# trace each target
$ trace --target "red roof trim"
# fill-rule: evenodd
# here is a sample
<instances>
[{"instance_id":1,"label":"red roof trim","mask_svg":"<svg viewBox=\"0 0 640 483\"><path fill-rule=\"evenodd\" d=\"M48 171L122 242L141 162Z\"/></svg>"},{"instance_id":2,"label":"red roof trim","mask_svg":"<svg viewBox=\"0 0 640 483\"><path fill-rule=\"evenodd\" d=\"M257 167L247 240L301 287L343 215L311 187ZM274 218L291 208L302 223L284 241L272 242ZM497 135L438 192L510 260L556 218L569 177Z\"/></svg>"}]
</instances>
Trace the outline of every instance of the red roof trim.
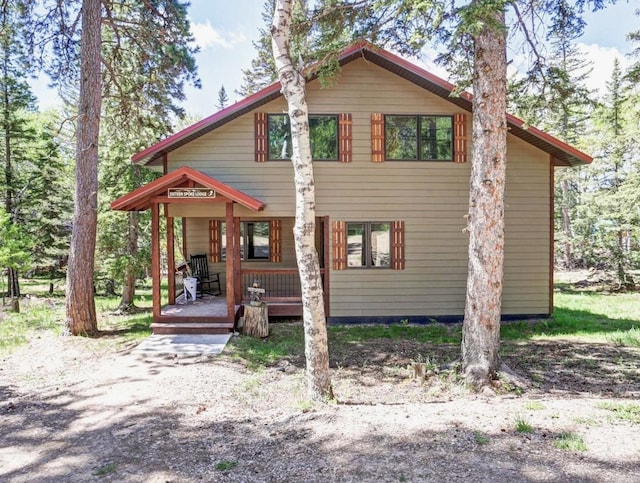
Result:
<instances>
[{"instance_id":1,"label":"red roof trim","mask_svg":"<svg viewBox=\"0 0 640 483\"><path fill-rule=\"evenodd\" d=\"M340 65L344 65L360 57L367 59L440 96L471 113L473 95L464 91L457 97L449 96L456 86L413 63L390 52L363 41L357 43L343 51L339 58ZM250 111L279 96L281 88L280 83L276 82L254 94L194 124L132 156L132 162L148 164L161 156L202 135L220 125ZM507 113L507 121L510 126L511 133L527 142L552 155L558 165L574 165L591 162L593 158L545 132L532 126L527 126L523 121L512 115Z\"/></svg>"},{"instance_id":2,"label":"red roof trim","mask_svg":"<svg viewBox=\"0 0 640 483\"><path fill-rule=\"evenodd\" d=\"M279 93L281 88L279 82L269 86L254 94L210 116L205 118L157 143L137 153L132 156L132 162L137 163L143 161L149 161L161 154L172 150L174 145L186 138L202 130L206 130L211 125L247 108L251 108L256 102L265 98L275 93Z\"/></svg>"},{"instance_id":3,"label":"red roof trim","mask_svg":"<svg viewBox=\"0 0 640 483\"><path fill-rule=\"evenodd\" d=\"M186 181L193 181L204 187L213 189L218 193L223 196L254 211L261 211L266 207L265 203L242 192L218 180L192 168L188 167L181 167L115 200L111 204L112 210L131 211L143 209L148 209L150 204L149 199L154 196L158 196L173 187L180 187Z\"/></svg>"}]
</instances>

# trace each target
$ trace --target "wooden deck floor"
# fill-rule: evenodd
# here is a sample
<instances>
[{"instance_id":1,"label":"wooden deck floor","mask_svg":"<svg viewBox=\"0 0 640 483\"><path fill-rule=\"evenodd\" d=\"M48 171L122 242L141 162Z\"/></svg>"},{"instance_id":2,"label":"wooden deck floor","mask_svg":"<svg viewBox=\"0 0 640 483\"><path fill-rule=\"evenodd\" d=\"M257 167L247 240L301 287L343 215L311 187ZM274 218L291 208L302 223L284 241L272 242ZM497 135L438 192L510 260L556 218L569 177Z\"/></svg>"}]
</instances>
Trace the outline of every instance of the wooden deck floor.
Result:
<instances>
[{"instance_id":1,"label":"wooden deck floor","mask_svg":"<svg viewBox=\"0 0 640 483\"><path fill-rule=\"evenodd\" d=\"M193 301L186 301L183 294L176 299L176 304L164 306L161 310L161 316L182 317L227 317L227 304L225 295L217 296L205 295Z\"/></svg>"}]
</instances>

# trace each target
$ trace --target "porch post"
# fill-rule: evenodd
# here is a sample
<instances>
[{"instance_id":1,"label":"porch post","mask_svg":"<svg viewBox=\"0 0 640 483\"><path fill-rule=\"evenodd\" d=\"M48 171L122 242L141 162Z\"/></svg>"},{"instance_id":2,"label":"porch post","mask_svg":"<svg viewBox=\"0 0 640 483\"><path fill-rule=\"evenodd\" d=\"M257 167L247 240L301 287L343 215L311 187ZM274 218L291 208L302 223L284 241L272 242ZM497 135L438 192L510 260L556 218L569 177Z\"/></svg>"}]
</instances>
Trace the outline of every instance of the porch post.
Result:
<instances>
[{"instance_id":1,"label":"porch post","mask_svg":"<svg viewBox=\"0 0 640 483\"><path fill-rule=\"evenodd\" d=\"M153 317L154 321L158 321L161 314L161 297L160 290L161 286L160 273L160 242L159 229L160 225L159 214L159 203L153 203L151 207L152 215L151 239L152 251L151 255L152 269L152 291Z\"/></svg>"},{"instance_id":2,"label":"porch post","mask_svg":"<svg viewBox=\"0 0 640 483\"><path fill-rule=\"evenodd\" d=\"M228 201L226 204L226 288L227 310L227 315L230 321L234 321L235 315L235 278L234 280L235 270L236 248L234 245L234 230L233 201Z\"/></svg>"},{"instance_id":3,"label":"porch post","mask_svg":"<svg viewBox=\"0 0 640 483\"><path fill-rule=\"evenodd\" d=\"M168 215L168 204L164 205L167 228L166 233L168 273L168 301L169 305L174 305L176 296L175 275L175 258L174 235L174 218L169 216Z\"/></svg>"},{"instance_id":4,"label":"porch post","mask_svg":"<svg viewBox=\"0 0 640 483\"><path fill-rule=\"evenodd\" d=\"M233 234L234 242L234 278L236 282L235 285L235 303L239 305L242 303L243 295L242 276L241 271L241 254L240 231L240 217L234 217L233 229L234 228Z\"/></svg>"}]
</instances>

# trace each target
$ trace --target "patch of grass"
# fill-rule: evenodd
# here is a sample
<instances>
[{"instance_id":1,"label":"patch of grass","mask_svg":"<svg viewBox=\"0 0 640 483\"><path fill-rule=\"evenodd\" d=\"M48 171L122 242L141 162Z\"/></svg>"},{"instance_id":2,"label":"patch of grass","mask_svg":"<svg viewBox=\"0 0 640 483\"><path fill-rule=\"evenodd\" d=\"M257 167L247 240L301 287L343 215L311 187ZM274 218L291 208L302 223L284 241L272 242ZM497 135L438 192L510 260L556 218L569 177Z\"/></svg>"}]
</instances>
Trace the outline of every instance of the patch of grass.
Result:
<instances>
[{"instance_id":1,"label":"patch of grass","mask_svg":"<svg viewBox=\"0 0 640 483\"><path fill-rule=\"evenodd\" d=\"M576 417L572 419L578 424L582 424L589 425L593 426L598 425L598 421L593 418L585 417Z\"/></svg>"},{"instance_id":2,"label":"patch of grass","mask_svg":"<svg viewBox=\"0 0 640 483\"><path fill-rule=\"evenodd\" d=\"M523 434L533 433L533 426L521 415L520 415L516 417L515 422L515 428L516 432Z\"/></svg>"},{"instance_id":3,"label":"patch of grass","mask_svg":"<svg viewBox=\"0 0 640 483\"><path fill-rule=\"evenodd\" d=\"M640 424L640 403L618 403L606 402L598 405L597 407L613 412L616 419L628 421L636 424Z\"/></svg>"},{"instance_id":4,"label":"patch of grass","mask_svg":"<svg viewBox=\"0 0 640 483\"><path fill-rule=\"evenodd\" d=\"M99 325L104 336L112 335L120 337L118 343L122 345L132 342L136 342L149 336L152 334L151 326L152 320L152 315L148 313L142 313L125 316L114 316L108 317Z\"/></svg>"},{"instance_id":5,"label":"patch of grass","mask_svg":"<svg viewBox=\"0 0 640 483\"><path fill-rule=\"evenodd\" d=\"M265 339L260 339L248 336L233 337L231 346L234 356L247 361L249 368L254 370L262 367L274 365L278 361L292 357L297 358L303 356L304 346L304 338L302 324L272 324L270 328L270 336Z\"/></svg>"},{"instance_id":6,"label":"patch of grass","mask_svg":"<svg viewBox=\"0 0 640 483\"><path fill-rule=\"evenodd\" d=\"M484 434L479 431L474 431L473 435L474 437L475 442L479 445L485 445L489 443L489 438Z\"/></svg>"},{"instance_id":7,"label":"patch of grass","mask_svg":"<svg viewBox=\"0 0 640 483\"><path fill-rule=\"evenodd\" d=\"M634 327L626 331L618 331L608 334L606 338L611 342L617 346L630 347L640 347L640 328Z\"/></svg>"},{"instance_id":8,"label":"patch of grass","mask_svg":"<svg viewBox=\"0 0 640 483\"><path fill-rule=\"evenodd\" d=\"M458 344L461 340L461 324L451 324L451 325L436 323L425 325L410 325L403 323L398 324L384 325L348 326L329 326L329 332L330 336L343 342L363 342L373 339L390 339L395 340L402 339L413 340L417 342L446 343L451 343Z\"/></svg>"},{"instance_id":9,"label":"patch of grass","mask_svg":"<svg viewBox=\"0 0 640 483\"><path fill-rule=\"evenodd\" d=\"M525 404L525 409L532 410L543 410L544 406L541 402L537 401L527 401Z\"/></svg>"},{"instance_id":10,"label":"patch of grass","mask_svg":"<svg viewBox=\"0 0 640 483\"><path fill-rule=\"evenodd\" d=\"M27 304L21 301L21 313L4 313L0 325L0 351L10 351L23 344L27 343L30 338L39 331L46 331L61 330L62 326L61 322L62 306L38 302L31 302Z\"/></svg>"},{"instance_id":11,"label":"patch of grass","mask_svg":"<svg viewBox=\"0 0 640 483\"><path fill-rule=\"evenodd\" d=\"M309 400L299 400L297 404L298 410L299 408L301 412L305 413L312 409L313 405L313 402Z\"/></svg>"},{"instance_id":12,"label":"patch of grass","mask_svg":"<svg viewBox=\"0 0 640 483\"><path fill-rule=\"evenodd\" d=\"M215 465L215 469L219 471L228 471L234 468L238 465L238 461L226 460L222 460Z\"/></svg>"},{"instance_id":13,"label":"patch of grass","mask_svg":"<svg viewBox=\"0 0 640 483\"><path fill-rule=\"evenodd\" d=\"M591 341L606 342L613 341L622 345L640 346L640 317L640 298L634 293L614 294L606 294L591 292L565 293L555 293L555 309L553 317L549 319L536 321L520 321L504 323L501 327L501 340L517 340L565 336L580 337Z\"/></svg>"},{"instance_id":14,"label":"patch of grass","mask_svg":"<svg viewBox=\"0 0 640 483\"><path fill-rule=\"evenodd\" d=\"M588 451L585 443L581 436L571 432L566 432L558 435L553 442L553 446L559 449L567 450L572 451Z\"/></svg>"},{"instance_id":15,"label":"patch of grass","mask_svg":"<svg viewBox=\"0 0 640 483\"><path fill-rule=\"evenodd\" d=\"M92 474L94 476L103 476L107 475L116 471L117 465L116 463L110 463L108 464L103 466L95 470Z\"/></svg>"}]
</instances>

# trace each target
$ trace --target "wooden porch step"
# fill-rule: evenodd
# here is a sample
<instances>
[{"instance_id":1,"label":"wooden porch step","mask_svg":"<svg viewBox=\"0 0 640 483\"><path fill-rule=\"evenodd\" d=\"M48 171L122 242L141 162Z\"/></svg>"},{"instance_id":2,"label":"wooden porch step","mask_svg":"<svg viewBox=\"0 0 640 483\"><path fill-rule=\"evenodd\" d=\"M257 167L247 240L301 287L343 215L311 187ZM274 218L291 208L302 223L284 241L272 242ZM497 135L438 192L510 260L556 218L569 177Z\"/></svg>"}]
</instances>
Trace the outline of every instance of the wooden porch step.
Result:
<instances>
[{"instance_id":1,"label":"wooden porch step","mask_svg":"<svg viewBox=\"0 0 640 483\"><path fill-rule=\"evenodd\" d=\"M185 322L179 323L155 322L150 325L154 334L225 334L233 331L234 323L230 322Z\"/></svg>"}]
</instances>

